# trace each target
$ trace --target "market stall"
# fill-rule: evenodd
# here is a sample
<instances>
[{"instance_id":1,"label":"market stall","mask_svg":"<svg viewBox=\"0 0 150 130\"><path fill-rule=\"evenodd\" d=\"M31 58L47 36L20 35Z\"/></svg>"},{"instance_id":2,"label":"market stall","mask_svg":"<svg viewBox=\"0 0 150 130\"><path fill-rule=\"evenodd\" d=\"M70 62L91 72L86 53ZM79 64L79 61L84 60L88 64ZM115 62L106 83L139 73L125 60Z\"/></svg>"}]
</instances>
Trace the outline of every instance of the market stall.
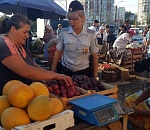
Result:
<instances>
[{"instance_id":1,"label":"market stall","mask_svg":"<svg viewBox=\"0 0 150 130\"><path fill-rule=\"evenodd\" d=\"M47 97L51 99L52 98L58 99L63 104L64 108L64 109L60 111L57 114L50 116L46 119L38 121L38 120L26 125L22 125L14 127L16 129L22 130L20 129L28 130L33 128L48 129L52 129L56 130L65 129L71 130L82 129L101 129L105 128L107 130L108 128L112 130L116 127L117 129L120 125L120 129L127 130L128 115L129 115L134 112L134 110L124 106L123 103L125 98L129 95L135 92L135 90L138 91L140 87L143 91L146 87L146 86L150 85L150 80L146 78L137 76L132 76L130 75L131 78L127 78L123 80L119 80L110 82L109 80L103 80L103 82L100 82L89 77L79 75L77 81L81 81L76 83L74 79L74 84L76 84L76 86L72 87L73 86L69 87L65 86L64 82L60 81L53 80L45 82L45 86L43 83L35 82L30 87L32 86L36 91L35 90L36 95L37 93L41 93L45 91L44 88L47 88L45 94L46 92ZM83 102L88 104L85 104L81 103L82 107L86 107L86 110L91 111L92 109L92 111L91 115L95 114L94 118L95 122L90 122L93 120L88 120L89 117L84 119L79 116L78 117L76 112L79 110L74 110L74 105L73 101L77 101L81 99L85 99L87 97L92 97L96 95L99 97L93 99L93 98L87 101L83 101ZM39 110L36 108L40 108L41 111L43 107L36 106L38 107L34 107L34 111ZM95 113L100 113L104 115L99 118ZM68 92L70 93L66 95L65 95L65 91L71 91L75 93ZM81 111L81 112L77 114L81 114L85 113L85 115L87 111ZM92 107L94 102L95 102L97 106ZM83 84L84 83L89 83L84 86L82 86ZM7 90L3 93L7 95ZM116 102L120 104L118 105L115 106ZM91 86L89 86L95 84L94 88ZM114 119L110 117L115 115ZM102 120L106 117L104 123ZM14 107L16 105L12 103L11 103ZM15 97L16 96L19 94L15 93ZM119 101L117 99L121 100L121 102L117 102ZM75 80L78 77L74 77ZM32 100L30 101L34 100L35 96ZM102 103L106 103L102 105L101 106ZM62 91L63 89L63 93L62 95ZM45 105L41 105L39 106L43 106ZM21 109L23 108L25 107L21 107ZM89 113L86 115L90 115ZM21 100L20 98L19 103ZM99 85L99 90L98 88ZM106 101L103 100L108 100ZM98 101L103 101L101 102ZM56 110L56 105L55 108Z\"/></svg>"}]
</instances>

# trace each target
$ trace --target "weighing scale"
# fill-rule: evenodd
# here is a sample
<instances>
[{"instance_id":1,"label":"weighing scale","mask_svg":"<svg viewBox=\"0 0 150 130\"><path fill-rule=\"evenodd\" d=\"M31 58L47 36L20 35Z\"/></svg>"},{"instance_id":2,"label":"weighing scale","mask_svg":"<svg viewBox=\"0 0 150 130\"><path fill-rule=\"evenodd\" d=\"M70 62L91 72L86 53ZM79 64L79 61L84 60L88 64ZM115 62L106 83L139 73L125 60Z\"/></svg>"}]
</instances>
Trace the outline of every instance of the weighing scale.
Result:
<instances>
[{"instance_id":1,"label":"weighing scale","mask_svg":"<svg viewBox=\"0 0 150 130\"><path fill-rule=\"evenodd\" d=\"M121 111L122 112L121 106L119 105L119 101L115 99L105 96L98 94L90 94L92 95L85 96L68 101L72 104L73 104L73 109L75 116L76 116L91 124L93 124L97 126L102 126L112 122L119 119L119 113L117 112Z\"/></svg>"}]
</instances>

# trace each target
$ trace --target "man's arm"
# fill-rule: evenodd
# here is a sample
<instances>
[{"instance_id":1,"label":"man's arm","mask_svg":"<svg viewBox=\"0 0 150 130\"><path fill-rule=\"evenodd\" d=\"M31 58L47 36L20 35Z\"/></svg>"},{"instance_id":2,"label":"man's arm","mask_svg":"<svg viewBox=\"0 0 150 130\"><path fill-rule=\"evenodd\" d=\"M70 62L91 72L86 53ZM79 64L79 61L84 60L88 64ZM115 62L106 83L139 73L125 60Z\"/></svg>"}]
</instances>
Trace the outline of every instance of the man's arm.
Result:
<instances>
[{"instance_id":1,"label":"man's arm","mask_svg":"<svg viewBox=\"0 0 150 130\"><path fill-rule=\"evenodd\" d=\"M92 53L93 65L92 63L93 67L93 76L96 77L98 76L98 58L97 53L93 54Z\"/></svg>"},{"instance_id":2,"label":"man's arm","mask_svg":"<svg viewBox=\"0 0 150 130\"><path fill-rule=\"evenodd\" d=\"M135 102L135 105L138 105L139 103L144 101L150 97L150 87L149 87L135 100L134 104Z\"/></svg>"}]
</instances>

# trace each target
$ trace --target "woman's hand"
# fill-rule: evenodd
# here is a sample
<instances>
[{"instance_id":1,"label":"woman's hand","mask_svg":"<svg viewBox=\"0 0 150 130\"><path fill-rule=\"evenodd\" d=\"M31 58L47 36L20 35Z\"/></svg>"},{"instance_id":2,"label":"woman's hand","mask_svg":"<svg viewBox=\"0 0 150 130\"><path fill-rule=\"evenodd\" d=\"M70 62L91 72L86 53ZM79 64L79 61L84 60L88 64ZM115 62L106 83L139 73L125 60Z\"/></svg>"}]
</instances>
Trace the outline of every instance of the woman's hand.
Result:
<instances>
[{"instance_id":1,"label":"woman's hand","mask_svg":"<svg viewBox=\"0 0 150 130\"><path fill-rule=\"evenodd\" d=\"M73 85L72 80L73 79L69 76L67 76L63 74L58 74L56 78L58 80L64 80L65 82L68 86Z\"/></svg>"}]
</instances>

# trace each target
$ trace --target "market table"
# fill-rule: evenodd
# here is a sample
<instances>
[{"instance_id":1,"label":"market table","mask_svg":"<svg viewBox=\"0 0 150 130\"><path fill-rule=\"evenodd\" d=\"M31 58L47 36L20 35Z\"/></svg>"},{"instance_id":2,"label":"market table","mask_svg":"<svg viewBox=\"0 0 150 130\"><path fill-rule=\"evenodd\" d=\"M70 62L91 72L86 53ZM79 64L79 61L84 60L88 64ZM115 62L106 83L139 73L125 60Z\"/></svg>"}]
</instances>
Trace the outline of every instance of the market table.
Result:
<instances>
[{"instance_id":1,"label":"market table","mask_svg":"<svg viewBox=\"0 0 150 130\"><path fill-rule=\"evenodd\" d=\"M96 126L88 123L76 117L75 118L75 126L68 129L66 130L110 130L108 126L111 124L114 125L114 126L116 130L116 126L118 128L119 126L122 127L122 130L127 130L128 115L134 112L134 110L126 107L121 106L123 107L121 108L125 111L124 112L123 114L120 114L120 118L122 118L122 123L123 121L122 126L119 125L117 121L115 121L111 123L107 126L108 125L104 126Z\"/></svg>"},{"instance_id":2,"label":"market table","mask_svg":"<svg viewBox=\"0 0 150 130\"><path fill-rule=\"evenodd\" d=\"M136 75L130 75L133 77L123 81L110 82L109 84L114 85L114 84L118 86L118 99L122 101L123 103L124 101L124 99L128 96L135 93L139 93L139 94L143 92L149 85L150 87L150 78L141 77Z\"/></svg>"},{"instance_id":3,"label":"market table","mask_svg":"<svg viewBox=\"0 0 150 130\"><path fill-rule=\"evenodd\" d=\"M131 75L131 78L128 79L123 81L124 80L120 81L112 82L103 81L106 82L112 85L117 85L119 89L118 92L118 99L122 101L123 103L124 101L124 100L127 96L132 94L136 92L140 92L140 93L147 87L150 85L150 79L148 78L138 76L134 75ZM79 129L86 130L107 130L107 127L103 126L104 127L98 127L85 122L84 121L77 118L75 118L76 123L74 124L77 124L73 127L68 129L69 130L81 130ZM122 115L123 119L123 130L127 130L127 127L128 115L132 113L132 112L129 111L127 112Z\"/></svg>"}]
</instances>

